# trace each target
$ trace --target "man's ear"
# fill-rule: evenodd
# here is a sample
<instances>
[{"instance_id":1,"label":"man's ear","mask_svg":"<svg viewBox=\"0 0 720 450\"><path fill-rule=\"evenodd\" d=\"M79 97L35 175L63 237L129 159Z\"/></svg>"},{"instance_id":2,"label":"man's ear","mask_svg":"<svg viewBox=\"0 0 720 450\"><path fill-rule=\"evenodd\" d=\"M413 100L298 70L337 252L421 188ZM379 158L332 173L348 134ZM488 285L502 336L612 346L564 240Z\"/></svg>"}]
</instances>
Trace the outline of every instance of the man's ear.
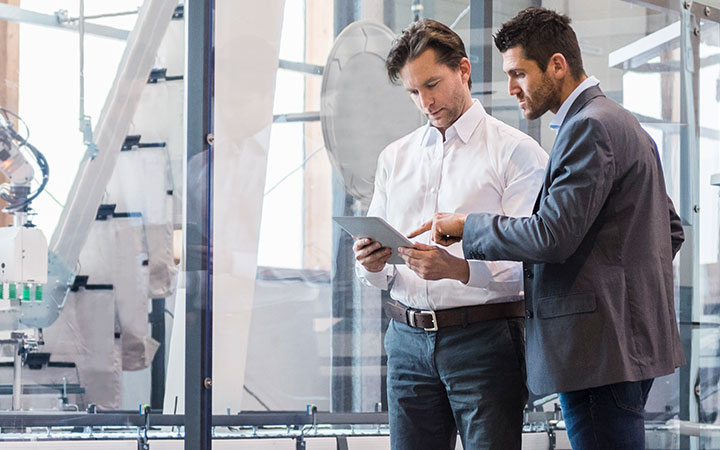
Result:
<instances>
[{"instance_id":1,"label":"man's ear","mask_svg":"<svg viewBox=\"0 0 720 450\"><path fill-rule=\"evenodd\" d=\"M559 53L554 53L550 58L548 64L547 69L550 73L555 79L560 80L564 79L569 72L568 64L563 54Z\"/></svg>"},{"instance_id":2,"label":"man's ear","mask_svg":"<svg viewBox=\"0 0 720 450\"><path fill-rule=\"evenodd\" d=\"M467 83L471 76L471 69L472 71L471 65L469 59L464 57L460 60L458 68L460 70L461 76L463 83Z\"/></svg>"}]
</instances>

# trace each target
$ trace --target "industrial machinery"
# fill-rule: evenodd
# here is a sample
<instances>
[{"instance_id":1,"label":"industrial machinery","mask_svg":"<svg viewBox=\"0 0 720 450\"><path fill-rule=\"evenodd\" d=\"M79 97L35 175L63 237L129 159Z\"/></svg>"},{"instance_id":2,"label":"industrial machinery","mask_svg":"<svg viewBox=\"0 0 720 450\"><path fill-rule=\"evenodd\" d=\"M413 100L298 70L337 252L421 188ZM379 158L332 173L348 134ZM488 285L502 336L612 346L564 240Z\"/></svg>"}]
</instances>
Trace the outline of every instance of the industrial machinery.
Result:
<instances>
[{"instance_id":1,"label":"industrial machinery","mask_svg":"<svg viewBox=\"0 0 720 450\"><path fill-rule=\"evenodd\" d=\"M20 117L0 106L0 170L9 180L0 187L0 197L8 203L2 211L13 216L13 224L0 229L0 310L19 310L21 302L42 302L42 288L48 277L48 247L47 240L42 231L34 226L30 219L32 201L44 190L49 178L49 167L43 154L28 141L29 129ZM20 331L12 332L9 339L0 340L1 344L10 345L13 350L13 409L17 410L21 408L21 396L22 392L21 371L23 363L29 353L35 351L42 342L41 332L34 330L28 333ZM33 168L29 161L28 155L34 159L41 172L42 177L36 190L32 191L32 183L35 178ZM10 118L12 116L25 126L25 137L16 131Z\"/></svg>"},{"instance_id":2,"label":"industrial machinery","mask_svg":"<svg viewBox=\"0 0 720 450\"><path fill-rule=\"evenodd\" d=\"M0 107L3 115L0 119L0 170L10 181L0 186L0 197L8 203L3 212L13 215L13 225L0 229L0 299L10 301L10 309L15 301L42 301L42 287L47 281L48 244L43 232L32 224L30 219L31 203L43 190L48 182L49 170L47 162L43 154L28 141L29 129L25 126L27 133L24 138L14 128L8 116L14 114ZM31 184L34 178L34 170L24 153L31 155L35 160L42 173L42 179L38 188L33 193ZM18 121L24 124L19 117Z\"/></svg>"}]
</instances>

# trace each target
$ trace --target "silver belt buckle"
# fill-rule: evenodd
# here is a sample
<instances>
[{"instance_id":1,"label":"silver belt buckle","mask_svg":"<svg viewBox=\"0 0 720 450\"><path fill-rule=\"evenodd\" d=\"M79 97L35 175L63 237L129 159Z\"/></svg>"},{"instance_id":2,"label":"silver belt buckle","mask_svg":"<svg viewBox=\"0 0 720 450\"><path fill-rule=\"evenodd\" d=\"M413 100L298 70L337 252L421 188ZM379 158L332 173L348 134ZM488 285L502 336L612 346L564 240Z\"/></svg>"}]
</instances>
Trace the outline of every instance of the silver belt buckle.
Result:
<instances>
[{"instance_id":1,"label":"silver belt buckle","mask_svg":"<svg viewBox=\"0 0 720 450\"><path fill-rule=\"evenodd\" d=\"M434 310L429 310L431 311L423 311L426 313L430 313L432 317L432 322L434 326L430 328L424 328L425 331L437 331L438 329L438 324L436 314Z\"/></svg>"},{"instance_id":2,"label":"silver belt buckle","mask_svg":"<svg viewBox=\"0 0 720 450\"><path fill-rule=\"evenodd\" d=\"M434 310L417 310L409 308L406 313L408 323L411 327L418 328L416 325L416 319L415 321L416 314L430 314L432 318L433 327L429 328L423 328L423 330L428 331L438 331L438 324L436 314Z\"/></svg>"}]
</instances>

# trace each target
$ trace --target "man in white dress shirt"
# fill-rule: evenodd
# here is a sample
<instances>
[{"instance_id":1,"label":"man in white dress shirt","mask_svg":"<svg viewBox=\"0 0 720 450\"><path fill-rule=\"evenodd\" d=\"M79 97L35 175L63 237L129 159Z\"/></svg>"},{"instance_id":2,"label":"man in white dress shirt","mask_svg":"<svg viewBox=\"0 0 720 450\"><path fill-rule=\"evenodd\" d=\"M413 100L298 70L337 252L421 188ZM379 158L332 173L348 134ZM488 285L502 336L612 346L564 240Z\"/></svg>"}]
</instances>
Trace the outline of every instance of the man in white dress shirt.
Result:
<instances>
[{"instance_id":1,"label":"man in white dress shirt","mask_svg":"<svg viewBox=\"0 0 720 450\"><path fill-rule=\"evenodd\" d=\"M420 235L413 250L405 253L406 265L386 265L392 251L369 239L355 240L356 274L370 285L389 290L392 300L383 307L392 320L386 334L388 404L391 441L393 450L454 449L458 430L465 449L520 449L524 406L526 399L521 265L511 262L467 261L459 244L446 249L430 245L430 235ZM378 159L374 191L368 215L381 217L402 232L408 233L437 211L469 212L478 210L511 216L529 216L541 184L547 155L533 139L488 115L478 101L471 98L471 67L461 39L448 27L431 19L413 23L395 42L385 63L392 81L400 80L418 107L428 118L429 123L386 147Z\"/></svg>"}]
</instances>

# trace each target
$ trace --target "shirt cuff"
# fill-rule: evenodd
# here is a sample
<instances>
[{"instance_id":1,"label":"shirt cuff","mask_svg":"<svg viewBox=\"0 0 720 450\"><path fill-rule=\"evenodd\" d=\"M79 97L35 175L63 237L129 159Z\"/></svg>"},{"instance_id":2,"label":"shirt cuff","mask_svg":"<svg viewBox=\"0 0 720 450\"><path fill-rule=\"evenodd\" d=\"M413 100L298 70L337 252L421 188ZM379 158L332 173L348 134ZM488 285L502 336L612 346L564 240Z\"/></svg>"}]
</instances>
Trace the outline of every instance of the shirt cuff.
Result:
<instances>
[{"instance_id":1,"label":"shirt cuff","mask_svg":"<svg viewBox=\"0 0 720 450\"><path fill-rule=\"evenodd\" d=\"M356 275L360 278L371 285L383 290L388 290L389 286L389 281L393 277L395 269L395 265L386 265L384 269L378 272L371 272L367 270L360 264L356 264Z\"/></svg>"},{"instance_id":2,"label":"shirt cuff","mask_svg":"<svg viewBox=\"0 0 720 450\"><path fill-rule=\"evenodd\" d=\"M487 288L492 277L491 271L483 261L472 260L468 260L469 268L469 278L466 286L478 288Z\"/></svg>"}]
</instances>

